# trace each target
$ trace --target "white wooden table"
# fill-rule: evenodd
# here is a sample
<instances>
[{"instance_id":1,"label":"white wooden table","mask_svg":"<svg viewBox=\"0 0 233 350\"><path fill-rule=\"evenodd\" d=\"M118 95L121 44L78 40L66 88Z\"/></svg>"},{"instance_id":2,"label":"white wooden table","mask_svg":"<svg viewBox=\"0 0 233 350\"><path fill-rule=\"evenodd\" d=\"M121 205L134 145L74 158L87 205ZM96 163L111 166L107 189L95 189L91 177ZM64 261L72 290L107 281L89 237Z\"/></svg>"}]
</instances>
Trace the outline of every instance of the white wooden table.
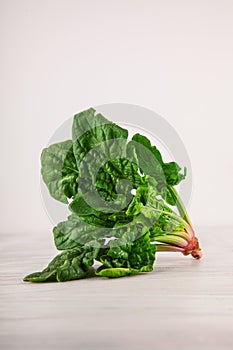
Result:
<instances>
[{"instance_id":1,"label":"white wooden table","mask_svg":"<svg viewBox=\"0 0 233 350\"><path fill-rule=\"evenodd\" d=\"M192 349L215 350L229 350L233 348L233 229L209 228L201 228L198 232L204 255L203 261L196 261L190 257L185 257L178 253L158 253L154 272L118 279L93 278L63 283L32 284L21 281L24 275L42 269L56 252L53 247L52 234L17 234L1 235L0 258L1 262L0 293L0 349L26 349L35 350L39 349L114 350L166 350L188 350Z\"/></svg>"}]
</instances>

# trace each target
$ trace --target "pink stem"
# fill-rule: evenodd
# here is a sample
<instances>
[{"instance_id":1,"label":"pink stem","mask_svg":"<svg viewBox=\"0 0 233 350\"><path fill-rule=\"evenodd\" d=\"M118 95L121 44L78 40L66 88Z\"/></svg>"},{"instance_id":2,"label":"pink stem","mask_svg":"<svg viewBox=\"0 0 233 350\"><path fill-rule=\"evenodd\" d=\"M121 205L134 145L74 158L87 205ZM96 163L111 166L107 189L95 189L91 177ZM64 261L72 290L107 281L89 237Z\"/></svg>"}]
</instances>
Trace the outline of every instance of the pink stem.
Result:
<instances>
[{"instance_id":1,"label":"pink stem","mask_svg":"<svg viewBox=\"0 0 233 350\"><path fill-rule=\"evenodd\" d=\"M158 242L160 243L156 245L157 247L157 251L177 252L181 252L185 255L189 255L190 254L196 259L200 259L202 256L202 254L197 237L195 237L195 235L191 238L189 242L181 237L177 237L174 232L173 236L172 234L168 234L168 235L154 237L153 241Z\"/></svg>"}]
</instances>

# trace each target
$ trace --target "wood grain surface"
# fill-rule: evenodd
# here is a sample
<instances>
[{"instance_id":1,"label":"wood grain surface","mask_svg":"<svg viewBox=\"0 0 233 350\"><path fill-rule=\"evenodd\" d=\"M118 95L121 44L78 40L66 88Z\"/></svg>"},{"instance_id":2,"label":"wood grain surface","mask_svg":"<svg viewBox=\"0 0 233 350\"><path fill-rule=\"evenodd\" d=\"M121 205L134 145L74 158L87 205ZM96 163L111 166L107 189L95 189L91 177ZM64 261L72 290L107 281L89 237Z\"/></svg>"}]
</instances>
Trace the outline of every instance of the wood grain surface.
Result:
<instances>
[{"instance_id":1,"label":"wood grain surface","mask_svg":"<svg viewBox=\"0 0 233 350\"><path fill-rule=\"evenodd\" d=\"M62 283L33 284L21 281L24 275L42 269L56 253L52 240L51 234L15 234L1 235L0 319L0 349L35 349L116 350L155 350L189 350L193 349L214 350L233 350L233 247L232 228L200 228L198 232L205 257L200 261L196 261L190 257L185 257L178 253L159 253L152 273L117 279L94 278Z\"/></svg>"}]
</instances>

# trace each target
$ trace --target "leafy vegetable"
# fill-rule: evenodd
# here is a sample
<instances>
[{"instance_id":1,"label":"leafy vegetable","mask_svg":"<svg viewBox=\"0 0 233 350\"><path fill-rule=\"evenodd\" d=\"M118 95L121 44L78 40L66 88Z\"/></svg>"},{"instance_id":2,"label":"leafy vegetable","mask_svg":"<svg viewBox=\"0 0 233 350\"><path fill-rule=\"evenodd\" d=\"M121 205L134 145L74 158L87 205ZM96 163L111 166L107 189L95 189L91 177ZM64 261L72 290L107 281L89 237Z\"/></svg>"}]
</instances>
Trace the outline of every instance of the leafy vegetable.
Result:
<instances>
[{"instance_id":1,"label":"leafy vegetable","mask_svg":"<svg viewBox=\"0 0 233 350\"><path fill-rule=\"evenodd\" d=\"M60 222L53 230L55 244L58 250L64 251L53 259L43 271L34 273L27 276L23 280L33 282L64 281L88 277L95 260L102 263L95 272L96 276L111 277L120 277L133 274L152 271L156 252L165 251L181 252L185 255L191 254L196 259L201 258L201 250L185 208L174 186L178 185L186 176L186 168L182 173L180 166L174 162L165 163L158 149L144 136L136 134L128 142L128 131L109 121L91 108L74 116L72 131L72 139L49 146L42 151L41 160L41 171L43 179L52 197L68 206L71 212L66 221Z\"/></svg>"}]
</instances>

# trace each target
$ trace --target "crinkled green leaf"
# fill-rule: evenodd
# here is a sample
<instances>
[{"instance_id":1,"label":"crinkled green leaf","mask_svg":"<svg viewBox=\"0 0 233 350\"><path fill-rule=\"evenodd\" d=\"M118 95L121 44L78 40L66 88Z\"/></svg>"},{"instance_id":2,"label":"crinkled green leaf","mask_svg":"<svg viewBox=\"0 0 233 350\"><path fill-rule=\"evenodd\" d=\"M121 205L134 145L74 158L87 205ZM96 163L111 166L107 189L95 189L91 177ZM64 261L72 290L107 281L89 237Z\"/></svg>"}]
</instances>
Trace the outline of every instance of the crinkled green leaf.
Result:
<instances>
[{"instance_id":1,"label":"crinkled green leaf","mask_svg":"<svg viewBox=\"0 0 233 350\"><path fill-rule=\"evenodd\" d=\"M99 228L94 220L90 223L86 222L78 216L73 214L68 217L66 221L61 222L53 229L54 239L55 244L58 250L63 250L76 248L74 247L82 245L94 240L98 241L102 241L104 237L108 237L109 231L106 226L104 221L100 222L102 220L99 218L97 218L99 226Z\"/></svg>"},{"instance_id":2,"label":"crinkled green leaf","mask_svg":"<svg viewBox=\"0 0 233 350\"><path fill-rule=\"evenodd\" d=\"M145 136L141 135L137 133L132 138L133 141L140 144L144 146L148 149L149 149L160 165L164 165L161 154L157 148L156 146L152 146L150 140ZM142 157L143 159L143 154Z\"/></svg>"},{"instance_id":3,"label":"crinkled green leaf","mask_svg":"<svg viewBox=\"0 0 233 350\"><path fill-rule=\"evenodd\" d=\"M118 184L113 176L109 178L109 161L124 157L126 154L126 147L128 131L107 120L100 114L95 114L95 109L90 109L75 116L73 124L73 149L79 171L79 187L80 185L79 195L83 196L90 207L90 202L96 210L108 212L113 212L121 209L127 205L127 198L125 193L117 193L118 188L120 191L120 184L119 180L125 179L125 177L117 176ZM73 212L78 209L76 197L70 207ZM99 171L105 166L105 170ZM99 179L96 178L99 173ZM106 184L109 187L106 189Z\"/></svg>"},{"instance_id":4,"label":"crinkled green leaf","mask_svg":"<svg viewBox=\"0 0 233 350\"><path fill-rule=\"evenodd\" d=\"M128 155L134 158L135 162L141 170L145 175L149 175L155 178L157 182L156 186L158 193L162 195L166 200L169 204L174 205L175 204L167 188L168 185L173 186L177 185L185 178L186 174L186 168L184 168L184 173L181 173L181 169L179 165L174 162L164 163L161 154L155 146L152 146L150 140L146 137L139 134L135 134L132 139L128 144ZM150 152L146 152L145 148L149 151Z\"/></svg>"},{"instance_id":5,"label":"crinkled green leaf","mask_svg":"<svg viewBox=\"0 0 233 350\"><path fill-rule=\"evenodd\" d=\"M120 220L126 222L131 221L124 215L128 205L131 201L133 197L132 192L132 188L136 189L145 185L146 187L146 180L138 174L138 167L131 162L125 159L115 159L117 160L110 161L100 169L97 176L96 187L98 193L97 197L94 189L90 190L90 184L88 185L86 193L84 197L89 199L88 204L80 194L75 197L69 207L73 213L82 216L94 214L98 217L98 213L104 213L106 209L105 220L115 221ZM103 204L99 201L103 201Z\"/></svg>"},{"instance_id":6,"label":"crinkled green leaf","mask_svg":"<svg viewBox=\"0 0 233 350\"><path fill-rule=\"evenodd\" d=\"M149 175L156 178L157 183L157 187L161 193L162 187L166 185L166 182L164 173L160 158L159 161L155 155L159 151L157 151L156 147L150 145L150 141L146 142L147 138L140 135L136 134L128 144L127 147L127 152L128 158L132 159L137 166L144 175Z\"/></svg>"},{"instance_id":7,"label":"crinkled green leaf","mask_svg":"<svg viewBox=\"0 0 233 350\"><path fill-rule=\"evenodd\" d=\"M156 246L152 244L151 245L149 232L140 237L141 236L137 237L140 231L140 226L134 226L136 232L128 231L123 234L119 240L115 240L110 242L110 248L102 255L100 260L103 264L97 269L96 274L101 276L112 277L119 277L131 274L142 272L148 272L153 269L153 265L155 258ZM137 238L135 240L132 238Z\"/></svg>"},{"instance_id":8,"label":"crinkled green leaf","mask_svg":"<svg viewBox=\"0 0 233 350\"><path fill-rule=\"evenodd\" d=\"M168 185L174 186L179 184L184 178L185 180L186 172L186 168L184 168L184 172L183 175L180 171L182 170L180 166L175 162L171 162L167 163L164 163L163 168L166 180Z\"/></svg>"},{"instance_id":9,"label":"crinkled green leaf","mask_svg":"<svg viewBox=\"0 0 233 350\"><path fill-rule=\"evenodd\" d=\"M76 243L83 244L94 239L100 242L105 237L114 237L119 238L128 230L135 232L135 225L141 225L138 233L142 234L144 228L146 229L154 226L161 214L164 205L162 201L156 199L156 190L155 186L156 182L153 178L146 176L144 179L144 184L140 187L137 188L136 193L129 205L124 210L118 211L110 215L99 211L94 210L84 201L82 197L75 198L70 207L74 213L67 220L58 224L53 230L55 243L58 249L67 249L75 247ZM132 237L132 241L136 239L136 237Z\"/></svg>"},{"instance_id":10,"label":"crinkled green leaf","mask_svg":"<svg viewBox=\"0 0 233 350\"><path fill-rule=\"evenodd\" d=\"M58 143L50 146L42 151L41 158L41 171L42 177L52 197L59 201L63 203L68 203L67 198L70 198L77 193L78 185L77 181L78 175L78 170L76 166L76 161L74 157L73 150L73 145L71 140L66 141Z\"/></svg>"},{"instance_id":11,"label":"crinkled green leaf","mask_svg":"<svg viewBox=\"0 0 233 350\"><path fill-rule=\"evenodd\" d=\"M88 205L84 199L81 195L76 195L78 196L75 196L74 200L70 203L69 208L71 211L79 216L88 216L95 213L96 212L92 206Z\"/></svg>"},{"instance_id":12,"label":"crinkled green leaf","mask_svg":"<svg viewBox=\"0 0 233 350\"><path fill-rule=\"evenodd\" d=\"M75 115L74 117L72 129L73 149L77 164L78 168L87 152L91 150L93 151L97 145L101 145L102 151L108 154L108 148L103 141L119 139L118 138L127 140L128 135L128 131L113 123L108 120L100 114L96 113L95 109L91 108ZM114 142L111 147L111 151L113 154ZM118 151L116 148L116 155Z\"/></svg>"},{"instance_id":13,"label":"crinkled green leaf","mask_svg":"<svg viewBox=\"0 0 233 350\"><path fill-rule=\"evenodd\" d=\"M138 165L129 160L125 158L116 158L118 159L113 159L105 163L100 169L97 175L96 180L96 188L106 200L111 200L116 198L117 194L121 193L126 195L128 203L128 198L132 198L131 192L133 188L135 189L142 185L146 182L143 177L139 175L138 170ZM126 180L128 181L121 181Z\"/></svg>"}]
</instances>

